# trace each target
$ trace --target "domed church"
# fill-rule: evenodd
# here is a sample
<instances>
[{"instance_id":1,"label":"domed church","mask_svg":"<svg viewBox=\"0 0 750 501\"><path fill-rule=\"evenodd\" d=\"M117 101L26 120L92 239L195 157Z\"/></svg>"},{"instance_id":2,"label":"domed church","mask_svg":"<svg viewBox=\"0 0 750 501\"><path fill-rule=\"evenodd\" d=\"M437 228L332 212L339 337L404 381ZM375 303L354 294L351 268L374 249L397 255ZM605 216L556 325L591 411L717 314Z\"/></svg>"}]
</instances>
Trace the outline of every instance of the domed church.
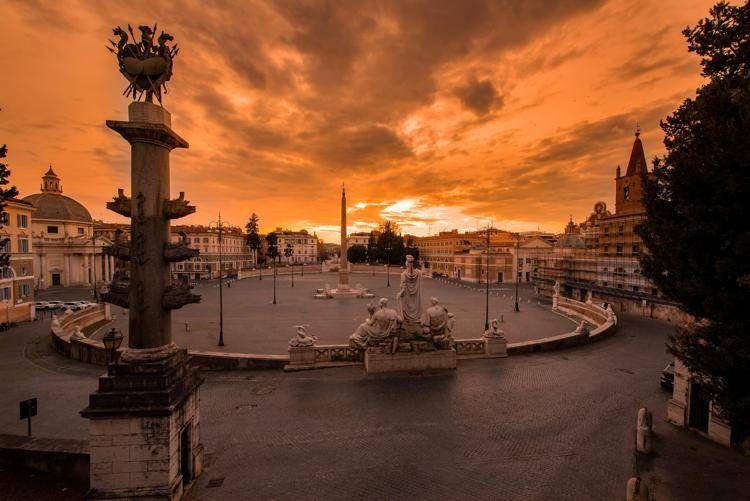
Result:
<instances>
[{"instance_id":1,"label":"domed church","mask_svg":"<svg viewBox=\"0 0 750 501\"><path fill-rule=\"evenodd\" d=\"M112 243L100 237L94 237L92 217L89 212L81 203L63 194L61 179L54 171L51 165L42 178L41 192L27 196L23 200L32 204L35 208L32 220L32 238L34 257L34 269L38 270L37 285L38 289L45 289L50 287L85 286L91 287L94 281L98 284L106 283L110 281L114 272L114 258L102 254L102 247Z\"/></svg>"}]
</instances>

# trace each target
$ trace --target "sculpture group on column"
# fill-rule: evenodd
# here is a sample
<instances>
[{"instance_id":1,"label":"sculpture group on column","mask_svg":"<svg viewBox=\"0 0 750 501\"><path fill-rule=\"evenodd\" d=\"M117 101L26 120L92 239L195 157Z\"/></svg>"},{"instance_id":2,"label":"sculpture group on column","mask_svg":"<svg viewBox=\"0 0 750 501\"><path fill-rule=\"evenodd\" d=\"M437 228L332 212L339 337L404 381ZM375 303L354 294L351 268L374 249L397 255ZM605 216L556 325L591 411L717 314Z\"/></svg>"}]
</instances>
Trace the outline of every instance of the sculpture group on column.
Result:
<instances>
[{"instance_id":1,"label":"sculpture group on column","mask_svg":"<svg viewBox=\"0 0 750 501\"><path fill-rule=\"evenodd\" d=\"M435 297L431 298L428 307L423 310L421 298L421 270L414 267L414 258L410 254L406 258L406 268L401 275L400 287L396 296L398 309L388 308L388 299L381 297L377 307L372 304L368 305L369 316L354 332L349 339L350 346L357 349L380 348L391 354L398 352L417 352L452 349L454 343L452 333L454 326L453 314Z\"/></svg>"}]
</instances>

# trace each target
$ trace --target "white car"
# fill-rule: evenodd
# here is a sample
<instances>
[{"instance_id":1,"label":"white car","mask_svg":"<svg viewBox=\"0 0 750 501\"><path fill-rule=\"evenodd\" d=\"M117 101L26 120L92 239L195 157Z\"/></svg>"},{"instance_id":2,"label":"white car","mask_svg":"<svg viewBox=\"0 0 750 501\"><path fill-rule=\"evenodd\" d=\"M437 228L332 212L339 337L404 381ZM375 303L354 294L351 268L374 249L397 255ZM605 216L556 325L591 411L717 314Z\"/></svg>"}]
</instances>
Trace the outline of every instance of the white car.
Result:
<instances>
[{"instance_id":1,"label":"white car","mask_svg":"<svg viewBox=\"0 0 750 501\"><path fill-rule=\"evenodd\" d=\"M52 304L51 306L49 302L43 301L39 301L35 302L35 309L38 310L44 310L53 309Z\"/></svg>"},{"instance_id":2,"label":"white car","mask_svg":"<svg viewBox=\"0 0 750 501\"><path fill-rule=\"evenodd\" d=\"M49 306L47 307L50 309L58 309L63 307L63 302L61 301L48 301L46 302Z\"/></svg>"}]
</instances>

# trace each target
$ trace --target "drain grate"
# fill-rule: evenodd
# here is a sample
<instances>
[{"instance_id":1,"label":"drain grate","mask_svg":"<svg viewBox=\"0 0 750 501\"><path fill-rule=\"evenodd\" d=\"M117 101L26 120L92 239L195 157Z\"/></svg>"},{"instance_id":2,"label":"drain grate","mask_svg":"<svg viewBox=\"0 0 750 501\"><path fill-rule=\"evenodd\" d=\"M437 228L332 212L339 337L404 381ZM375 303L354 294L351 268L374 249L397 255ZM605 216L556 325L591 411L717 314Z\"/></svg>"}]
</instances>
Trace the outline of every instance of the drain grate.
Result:
<instances>
[{"instance_id":1,"label":"drain grate","mask_svg":"<svg viewBox=\"0 0 750 501\"><path fill-rule=\"evenodd\" d=\"M224 481L225 477L221 477L219 478L214 478L210 479L206 486L208 488L217 488L222 486Z\"/></svg>"}]
</instances>

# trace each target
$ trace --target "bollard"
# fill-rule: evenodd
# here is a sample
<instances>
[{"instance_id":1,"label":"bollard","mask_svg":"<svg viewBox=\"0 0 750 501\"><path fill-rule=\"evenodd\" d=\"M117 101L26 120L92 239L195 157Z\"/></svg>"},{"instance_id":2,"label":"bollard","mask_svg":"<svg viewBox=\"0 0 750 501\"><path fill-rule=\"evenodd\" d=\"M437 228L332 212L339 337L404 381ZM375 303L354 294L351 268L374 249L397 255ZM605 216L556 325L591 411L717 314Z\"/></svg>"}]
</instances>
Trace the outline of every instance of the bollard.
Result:
<instances>
[{"instance_id":1,"label":"bollard","mask_svg":"<svg viewBox=\"0 0 750 501\"><path fill-rule=\"evenodd\" d=\"M652 414L645 406L639 409L637 417L636 440L636 448L639 453L650 454L652 451Z\"/></svg>"},{"instance_id":2,"label":"bollard","mask_svg":"<svg viewBox=\"0 0 750 501\"><path fill-rule=\"evenodd\" d=\"M649 491L647 485L642 481L640 477L632 477L627 481L626 494L626 501L649 501Z\"/></svg>"}]
</instances>

